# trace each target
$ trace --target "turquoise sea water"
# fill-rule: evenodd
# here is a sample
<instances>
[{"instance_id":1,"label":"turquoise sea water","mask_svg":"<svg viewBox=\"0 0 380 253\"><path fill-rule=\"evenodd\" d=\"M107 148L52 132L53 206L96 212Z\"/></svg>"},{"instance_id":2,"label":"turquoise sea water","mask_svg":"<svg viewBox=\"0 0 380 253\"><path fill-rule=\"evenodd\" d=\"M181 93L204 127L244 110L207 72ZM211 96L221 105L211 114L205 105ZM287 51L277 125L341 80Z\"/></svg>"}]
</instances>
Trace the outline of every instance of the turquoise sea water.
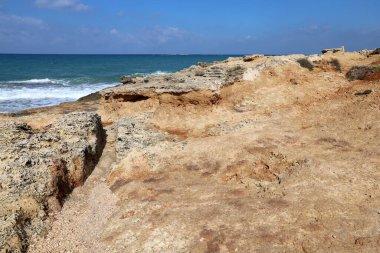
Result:
<instances>
[{"instance_id":1,"label":"turquoise sea water","mask_svg":"<svg viewBox=\"0 0 380 253\"><path fill-rule=\"evenodd\" d=\"M0 54L0 113L13 112L25 109L54 105L58 104L62 102L73 101L92 92L117 84L121 75L136 75L161 74L177 71L195 64L200 61L207 62L223 60L230 56L226 55L22 55Z\"/></svg>"}]
</instances>

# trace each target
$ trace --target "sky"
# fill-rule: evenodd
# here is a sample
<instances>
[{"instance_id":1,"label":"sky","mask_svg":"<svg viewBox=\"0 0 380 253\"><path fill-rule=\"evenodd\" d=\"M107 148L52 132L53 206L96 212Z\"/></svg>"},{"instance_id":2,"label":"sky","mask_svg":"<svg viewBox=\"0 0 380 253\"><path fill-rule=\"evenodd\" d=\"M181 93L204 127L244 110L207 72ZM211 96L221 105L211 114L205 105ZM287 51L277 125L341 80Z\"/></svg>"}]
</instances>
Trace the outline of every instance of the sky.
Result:
<instances>
[{"instance_id":1,"label":"sky","mask_svg":"<svg viewBox=\"0 0 380 253\"><path fill-rule=\"evenodd\" d=\"M324 48L339 47L343 45L350 51L380 47L380 0L374 0L262 0L111 0L0 0L0 53L99 54L246 54L257 53L264 54L317 53Z\"/></svg>"}]
</instances>

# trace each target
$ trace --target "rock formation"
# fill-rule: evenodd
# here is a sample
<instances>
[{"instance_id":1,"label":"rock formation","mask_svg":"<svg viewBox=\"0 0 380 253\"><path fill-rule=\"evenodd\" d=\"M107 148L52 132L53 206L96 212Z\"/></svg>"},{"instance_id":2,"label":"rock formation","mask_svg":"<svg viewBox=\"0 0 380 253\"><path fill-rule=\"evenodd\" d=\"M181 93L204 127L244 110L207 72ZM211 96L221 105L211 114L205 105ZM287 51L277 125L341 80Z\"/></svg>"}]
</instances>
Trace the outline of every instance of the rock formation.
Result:
<instances>
[{"instance_id":1,"label":"rock formation","mask_svg":"<svg viewBox=\"0 0 380 253\"><path fill-rule=\"evenodd\" d=\"M343 46L340 48L336 48L326 49L322 50L323 55L324 54L329 53L336 53L341 52L339 53L344 53L345 51L345 50Z\"/></svg>"},{"instance_id":2,"label":"rock formation","mask_svg":"<svg viewBox=\"0 0 380 253\"><path fill-rule=\"evenodd\" d=\"M45 221L49 213L59 211L67 195L76 187L82 185L93 169L101 154L105 141L105 135L99 117L93 113L76 113L66 115L43 131L35 131L25 123L0 121L0 131L1 135L0 142L0 198L1 202L0 211L0 248L1 252L24 252L28 245L28 238L35 233L39 234L43 233L46 226Z\"/></svg>"},{"instance_id":3,"label":"rock formation","mask_svg":"<svg viewBox=\"0 0 380 253\"><path fill-rule=\"evenodd\" d=\"M17 196L9 190L0 196L10 202L29 201L22 209L24 224L24 232L18 232L17 218L8 213L2 226L10 238L27 238L31 230L36 231L38 222L50 216L56 218L45 237L32 236L28 252L377 252L380 247L380 235L378 230L380 198L379 149L380 130L379 55L359 52L337 54L233 57L221 62L201 63L173 74L124 78L125 84L99 91L100 99L65 104L52 108L27 111L27 115L15 119L4 116L2 126L8 139L2 140L2 146L23 151L2 151L1 168L16 162L17 171L31 167L37 172L31 176L17 176L17 184L29 190L17 190ZM61 198L82 182L92 169L75 169L75 157L83 157L86 145L101 147L102 137L92 131L94 114L71 129L69 139L65 134L66 125L79 121L70 114L57 124L52 122L67 111L97 111L107 131L107 143L98 165L83 186L75 189L58 214L40 208L41 202L51 209L58 210ZM350 78L357 75L358 65L372 70L359 78ZM36 166L36 160L27 157L36 157L48 165ZM37 130L33 130L24 123L9 123L9 120L29 123ZM1 176L14 178L7 169ZM3 189L12 189L9 182Z\"/></svg>"}]
</instances>

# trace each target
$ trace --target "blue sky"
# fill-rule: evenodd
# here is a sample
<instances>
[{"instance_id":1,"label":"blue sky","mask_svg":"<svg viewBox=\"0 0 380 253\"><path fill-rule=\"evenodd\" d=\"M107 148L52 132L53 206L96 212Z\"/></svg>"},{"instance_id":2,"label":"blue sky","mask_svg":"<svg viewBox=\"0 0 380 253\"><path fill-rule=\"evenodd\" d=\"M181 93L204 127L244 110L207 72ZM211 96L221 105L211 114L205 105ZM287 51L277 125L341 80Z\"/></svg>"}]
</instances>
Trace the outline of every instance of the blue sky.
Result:
<instances>
[{"instance_id":1,"label":"blue sky","mask_svg":"<svg viewBox=\"0 0 380 253\"><path fill-rule=\"evenodd\" d=\"M74 0L0 0L0 53L151 53L186 54L191 53L210 54L241 54L254 53L277 54L300 53L317 53L323 48L336 47L343 45L349 50L380 47L380 0L321 0L317 1L299 0L191 0Z\"/></svg>"}]
</instances>

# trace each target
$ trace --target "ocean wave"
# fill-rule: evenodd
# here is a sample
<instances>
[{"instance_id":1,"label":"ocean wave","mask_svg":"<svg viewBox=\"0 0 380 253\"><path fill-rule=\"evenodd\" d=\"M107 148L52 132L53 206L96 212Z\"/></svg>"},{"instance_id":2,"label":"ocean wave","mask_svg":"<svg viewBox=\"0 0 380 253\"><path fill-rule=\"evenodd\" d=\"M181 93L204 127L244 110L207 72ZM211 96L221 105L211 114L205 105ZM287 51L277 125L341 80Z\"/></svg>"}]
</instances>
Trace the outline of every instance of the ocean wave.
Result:
<instances>
[{"instance_id":1,"label":"ocean wave","mask_svg":"<svg viewBox=\"0 0 380 253\"><path fill-rule=\"evenodd\" d=\"M61 84L65 85L69 83L68 81L64 80L51 79L47 78L42 78L44 79L37 79L21 80L17 80L7 81L3 83L12 84Z\"/></svg>"},{"instance_id":2,"label":"ocean wave","mask_svg":"<svg viewBox=\"0 0 380 253\"><path fill-rule=\"evenodd\" d=\"M61 79L43 78L37 79L20 80L0 81L0 88L2 84L8 86L6 87L11 87L11 85L26 87L29 85L37 85L35 86L42 85L60 85L64 86L81 85L95 85L99 82L108 82L113 83L118 81L119 77L117 76L115 77L108 77L109 80L101 80L105 78L83 77L75 77L67 79ZM130 75L132 76L158 76L172 73L170 72L157 70L158 71L142 73L144 72L137 72Z\"/></svg>"},{"instance_id":3,"label":"ocean wave","mask_svg":"<svg viewBox=\"0 0 380 253\"><path fill-rule=\"evenodd\" d=\"M149 76L157 76L169 74L172 72L161 71L160 70L156 71L147 73L137 72L130 75L133 76L144 76L142 77Z\"/></svg>"},{"instance_id":4,"label":"ocean wave","mask_svg":"<svg viewBox=\"0 0 380 253\"><path fill-rule=\"evenodd\" d=\"M75 100L79 98L87 95L91 93L117 84L118 83L101 83L99 84L87 84L64 86L56 87L52 86L42 87L22 87L17 89L13 88L6 88L0 89L0 101L11 101L23 99L66 99Z\"/></svg>"},{"instance_id":5,"label":"ocean wave","mask_svg":"<svg viewBox=\"0 0 380 253\"><path fill-rule=\"evenodd\" d=\"M56 105L65 102L73 101L71 99L63 98L64 99L51 98L53 99L47 98L43 99L23 99L4 101L0 100L0 113L8 113L15 112L27 109L34 108L50 106Z\"/></svg>"},{"instance_id":6,"label":"ocean wave","mask_svg":"<svg viewBox=\"0 0 380 253\"><path fill-rule=\"evenodd\" d=\"M170 72L162 71L155 71L155 72L148 74L154 76L158 76L163 75L170 74Z\"/></svg>"},{"instance_id":7,"label":"ocean wave","mask_svg":"<svg viewBox=\"0 0 380 253\"><path fill-rule=\"evenodd\" d=\"M48 78L21 80L0 81L0 113L19 111L24 109L33 108L56 105L63 102L73 101L92 93L118 84L118 77L100 78L103 79L114 79L113 81L101 80L96 80L96 77L74 77L76 78L65 79L67 80ZM164 71L158 70L150 73L136 73L133 75L148 76L158 76L171 73Z\"/></svg>"}]
</instances>

